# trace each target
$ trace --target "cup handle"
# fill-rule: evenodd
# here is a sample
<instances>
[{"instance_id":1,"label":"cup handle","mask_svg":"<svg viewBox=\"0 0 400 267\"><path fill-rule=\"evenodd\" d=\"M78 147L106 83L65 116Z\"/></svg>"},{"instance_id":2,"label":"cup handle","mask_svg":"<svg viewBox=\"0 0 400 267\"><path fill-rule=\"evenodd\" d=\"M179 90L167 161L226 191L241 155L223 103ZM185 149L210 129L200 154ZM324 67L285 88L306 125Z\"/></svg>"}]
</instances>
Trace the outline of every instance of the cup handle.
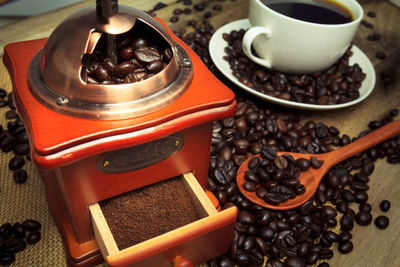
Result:
<instances>
[{"instance_id":1,"label":"cup handle","mask_svg":"<svg viewBox=\"0 0 400 267\"><path fill-rule=\"evenodd\" d=\"M256 27L251 27L245 34L242 41L242 45L244 53L253 61L259 64L268 68L271 68L271 64L270 61L262 59L253 55L251 51L251 46L254 39L259 35L264 34L270 39L271 31L267 28L259 26L254 26Z\"/></svg>"}]
</instances>

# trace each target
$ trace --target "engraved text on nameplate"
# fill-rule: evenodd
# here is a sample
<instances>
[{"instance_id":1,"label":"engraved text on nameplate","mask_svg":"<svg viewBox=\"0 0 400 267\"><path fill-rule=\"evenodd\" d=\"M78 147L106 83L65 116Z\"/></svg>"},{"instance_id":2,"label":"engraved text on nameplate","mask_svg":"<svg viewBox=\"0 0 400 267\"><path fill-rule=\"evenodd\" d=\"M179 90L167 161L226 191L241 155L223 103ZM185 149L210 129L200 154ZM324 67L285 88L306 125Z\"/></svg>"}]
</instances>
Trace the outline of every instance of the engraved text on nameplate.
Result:
<instances>
[{"instance_id":1,"label":"engraved text on nameplate","mask_svg":"<svg viewBox=\"0 0 400 267\"><path fill-rule=\"evenodd\" d=\"M167 158L175 152L181 149L184 143L184 137L180 134L174 134L169 136L150 142L135 146L105 153L100 156L97 162L97 166L100 171L106 173L119 173L131 171L146 167L161 161Z\"/></svg>"}]
</instances>

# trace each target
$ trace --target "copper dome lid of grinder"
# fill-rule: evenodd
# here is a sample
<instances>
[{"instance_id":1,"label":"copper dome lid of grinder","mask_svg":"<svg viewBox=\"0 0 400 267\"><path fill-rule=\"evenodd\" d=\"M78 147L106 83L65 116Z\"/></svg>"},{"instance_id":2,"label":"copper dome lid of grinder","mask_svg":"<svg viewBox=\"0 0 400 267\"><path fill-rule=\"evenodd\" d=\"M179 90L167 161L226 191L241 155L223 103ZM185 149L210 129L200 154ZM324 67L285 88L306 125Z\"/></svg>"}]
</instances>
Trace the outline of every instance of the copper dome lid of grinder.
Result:
<instances>
[{"instance_id":1,"label":"copper dome lid of grinder","mask_svg":"<svg viewBox=\"0 0 400 267\"><path fill-rule=\"evenodd\" d=\"M109 120L124 119L144 115L167 106L185 92L191 82L193 74L192 62L188 54L180 45L173 41L168 33L159 22L145 12L126 6L119 6L115 0L97 0L97 6L83 9L66 18L51 34L44 47L34 57L29 66L28 73L28 81L31 92L42 104L55 111L60 113L83 118ZM163 68L158 72L152 74L147 78L134 81L118 78L94 83L88 74L91 67L90 64L96 57L99 48L105 50L104 56L116 66L124 62L119 62L118 55L123 38L130 40L139 37L143 37L150 41L153 48L170 50L168 62L163 59ZM131 61L134 71L140 67L134 65Z\"/></svg>"}]
</instances>

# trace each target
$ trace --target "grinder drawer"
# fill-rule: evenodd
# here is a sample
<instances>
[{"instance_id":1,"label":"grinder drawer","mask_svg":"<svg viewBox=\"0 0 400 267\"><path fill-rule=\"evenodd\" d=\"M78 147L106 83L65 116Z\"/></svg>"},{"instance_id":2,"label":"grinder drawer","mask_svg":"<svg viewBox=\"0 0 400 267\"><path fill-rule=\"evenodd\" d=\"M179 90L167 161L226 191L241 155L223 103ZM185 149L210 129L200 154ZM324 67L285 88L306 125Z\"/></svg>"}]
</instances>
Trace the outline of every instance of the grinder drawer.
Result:
<instances>
[{"instance_id":1,"label":"grinder drawer","mask_svg":"<svg viewBox=\"0 0 400 267\"><path fill-rule=\"evenodd\" d=\"M175 259L186 259L196 264L202 263L218 256L226 252L229 246L234 225L237 215L237 207L232 207L222 211L218 212L191 172L182 175L178 178L192 200L191 202L199 214L199 219L164 233L132 245L127 248L118 244L111 228L111 218L109 224L100 204L96 203L89 205L89 210L96 239L106 263L111 266L171 266ZM129 218L134 225L136 218ZM149 220L147 228L151 228L151 223ZM129 193L134 195L136 190Z\"/></svg>"}]
</instances>

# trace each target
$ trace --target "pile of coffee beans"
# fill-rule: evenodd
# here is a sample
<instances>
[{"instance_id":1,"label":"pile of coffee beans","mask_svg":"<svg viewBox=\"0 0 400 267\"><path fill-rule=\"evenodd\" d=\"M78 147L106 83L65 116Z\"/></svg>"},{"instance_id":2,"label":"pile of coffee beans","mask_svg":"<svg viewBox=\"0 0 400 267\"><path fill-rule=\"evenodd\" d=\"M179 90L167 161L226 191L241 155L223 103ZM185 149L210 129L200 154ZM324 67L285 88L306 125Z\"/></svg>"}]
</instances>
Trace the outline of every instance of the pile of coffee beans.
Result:
<instances>
[{"instance_id":1,"label":"pile of coffee beans","mask_svg":"<svg viewBox=\"0 0 400 267\"><path fill-rule=\"evenodd\" d=\"M117 45L116 58L114 61L107 53L106 36L102 36L92 55L87 54L83 58L83 70L82 74L84 80L91 84L113 84L132 83L145 80L153 76L165 68L172 58L173 53L166 41L159 36L153 38L152 33L146 34L143 32L145 28L144 23L138 22L130 32L116 36ZM152 28L147 31L154 31Z\"/></svg>"},{"instance_id":2,"label":"pile of coffee beans","mask_svg":"<svg viewBox=\"0 0 400 267\"><path fill-rule=\"evenodd\" d=\"M27 133L23 123L15 109L12 93L7 94L6 90L0 87L0 107L9 109L5 113L7 124L6 128L0 125L0 148L3 153L13 153L14 155L9 162L9 168L13 173L13 179L16 184L22 184L26 182L28 177L27 171L22 168L25 164L26 160L30 160L30 147ZM8 222L3 223L0 227L0 265L9 265L15 261L15 254L27 248L27 244L34 244L40 241L41 237L41 225L37 220L31 219L27 219L21 223L19 222L12 223ZM5 179L7 177L1 177Z\"/></svg>"},{"instance_id":3,"label":"pile of coffee beans","mask_svg":"<svg viewBox=\"0 0 400 267\"><path fill-rule=\"evenodd\" d=\"M311 164L308 159L302 158L294 159L290 154L285 154L278 156L276 151L269 147L265 147L261 152L259 157L255 157L251 158L248 164L248 169L244 174L244 179L246 180L243 184L244 189L250 192L256 192L257 197L264 200L267 203L275 205L285 202L290 199L294 199L297 195L301 195L305 193L306 189L299 179L298 179L301 173L306 171L311 167L320 168L324 162L316 159L316 157L312 157Z\"/></svg>"},{"instance_id":4,"label":"pile of coffee beans","mask_svg":"<svg viewBox=\"0 0 400 267\"><path fill-rule=\"evenodd\" d=\"M260 103L252 101L237 94L238 107L235 116L223 120L214 122L209 173L207 188L214 193L223 209L233 206L238 207L239 211L229 251L225 254L209 262L210 267L235 266L262 266L267 256L266 266L303 266L316 264L320 267L329 267L328 259L332 258L336 247L339 253L346 254L353 250L352 236L351 232L355 224L363 226L370 225L373 219L371 215L372 206L368 202L369 177L374 169L374 161L385 157L387 162L392 164L400 162L400 144L398 136L336 165L326 174L313 197L299 208L285 211L273 211L252 203L241 194L236 183L237 170L246 159L265 150L284 151L306 153L324 153L345 145L392 121L399 113L395 108L380 120L374 120L369 123L369 129L361 132L358 137L353 138L341 133L336 127L327 125L321 122L309 121L301 122L299 117L280 118L273 110ZM199 56L216 76L221 77L210 59L208 52L208 42L214 30L208 21L202 23L190 21L195 31L181 37ZM388 225L388 221L377 216L375 225L382 228ZM351 208L357 204L359 209Z\"/></svg>"},{"instance_id":5,"label":"pile of coffee beans","mask_svg":"<svg viewBox=\"0 0 400 267\"><path fill-rule=\"evenodd\" d=\"M203 17L206 19L210 18L213 14L213 13L222 11L223 7L220 3L212 3L216 0L210 0L198 1L194 4L192 0L177 0L176 3L182 2L184 8L176 8L174 9L170 18L170 22L175 23L179 21L181 15L187 16L193 12L191 11L198 12L204 12ZM160 2L155 4L153 8L147 12L153 16L157 16L156 11L161 9L167 7L166 3ZM219 2L223 2L226 0L219 0Z\"/></svg>"},{"instance_id":6,"label":"pile of coffee beans","mask_svg":"<svg viewBox=\"0 0 400 267\"><path fill-rule=\"evenodd\" d=\"M14 155L9 162L8 168L13 172L13 176L15 183L22 184L26 182L28 177L27 172L22 168L25 164L26 160L30 160L30 147L27 133L23 123L16 111L13 100L12 93L7 94L4 89L0 88L0 96L8 96L0 99L3 107L9 107L5 114L7 122L7 127L5 130L1 124L0 126L0 148L2 152L7 153L12 152Z\"/></svg>"},{"instance_id":7,"label":"pile of coffee beans","mask_svg":"<svg viewBox=\"0 0 400 267\"><path fill-rule=\"evenodd\" d=\"M35 244L40 241L41 237L41 224L36 220L32 219L28 219L20 223L21 222L16 222L12 224L8 222L4 223L0 226L0 265L8 265L12 264L15 260L15 254L26 249L28 245Z\"/></svg>"},{"instance_id":8,"label":"pile of coffee beans","mask_svg":"<svg viewBox=\"0 0 400 267\"><path fill-rule=\"evenodd\" d=\"M291 266L293 260L299 266L312 265L319 261L331 258L334 252L332 244L336 244L338 251L344 254L350 253L354 246L351 240L351 231L356 223L364 227L372 222L371 206L368 202L369 177L374 169L374 161L382 157L393 157L392 153L399 154L400 145L397 137L337 165L326 174L313 197L299 208L282 212L269 210L248 201L239 191L236 184L236 172L244 160L264 150L290 150L296 152L306 152L309 144L319 153L332 148L334 139L338 140L335 146L342 146L352 141L345 135L340 136L336 128L317 123L310 121L303 124L296 118L289 118L281 121L278 127L266 130L267 121L274 121L276 125L279 118L272 110L263 108L255 103L239 98L238 111L234 117L214 123L213 142L209 177L207 186L216 196L224 209L233 205L240 208L229 253L210 262L211 266L246 266L250 265L261 266L263 257L267 256L271 266ZM384 228L389 224L380 215L375 221L377 227ZM241 140L250 140L245 149L237 144ZM358 212L350 207L351 202L360 206ZM326 128L322 136L319 127ZM244 128L241 119L245 121L248 128ZM397 110L392 110L391 115L397 115ZM299 140L306 137L307 142ZM290 142L283 141L289 137ZM386 119L391 120L389 113ZM225 265L228 261L232 265ZM367 133L363 132L360 137Z\"/></svg>"},{"instance_id":9,"label":"pile of coffee beans","mask_svg":"<svg viewBox=\"0 0 400 267\"><path fill-rule=\"evenodd\" d=\"M372 22L376 17L378 15L373 11L369 11L368 10L366 18L361 21L361 25L362 25L371 31L371 33L367 35L366 39L372 42L378 43L378 42L382 40L382 35L374 30L374 26ZM392 69L388 70L384 70L380 72L380 77L383 82L385 86L388 86L394 82L396 76ZM383 60L389 57L385 52L381 50L384 45L381 44L375 45L377 49L377 52L375 53L375 57L379 59Z\"/></svg>"},{"instance_id":10,"label":"pile of coffee beans","mask_svg":"<svg viewBox=\"0 0 400 267\"><path fill-rule=\"evenodd\" d=\"M223 39L227 41L228 45L225 49L227 55L223 57L229 64L233 74L240 82L249 87L269 96L291 101L310 104L323 105L330 105L346 103L356 99L360 96L359 89L366 75L362 71L358 64L349 67L349 58L352 54L350 47L346 52L334 65L327 70L306 75L291 75L281 72L267 69L251 61L244 53L242 49L242 40L246 31L242 29L238 31L234 30L229 33L223 34Z\"/></svg>"}]
</instances>

